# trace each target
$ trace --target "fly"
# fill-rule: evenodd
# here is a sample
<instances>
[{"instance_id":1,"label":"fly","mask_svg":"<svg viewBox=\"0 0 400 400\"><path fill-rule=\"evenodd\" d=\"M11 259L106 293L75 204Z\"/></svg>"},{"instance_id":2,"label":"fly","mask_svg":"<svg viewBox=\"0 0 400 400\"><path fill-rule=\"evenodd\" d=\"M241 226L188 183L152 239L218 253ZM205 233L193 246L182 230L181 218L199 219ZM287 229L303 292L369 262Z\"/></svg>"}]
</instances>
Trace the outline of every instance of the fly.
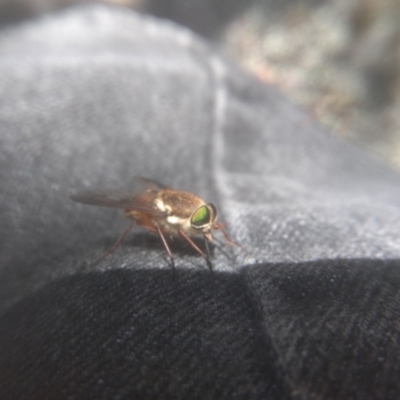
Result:
<instances>
[{"instance_id":1,"label":"fly","mask_svg":"<svg viewBox=\"0 0 400 400\"><path fill-rule=\"evenodd\" d=\"M242 247L230 239L224 228L224 224L217 222L217 209L212 203L206 203L198 197L188 192L173 190L157 182L148 179L137 178L146 188L142 192L110 190L97 190L80 192L69 197L74 201L85 204L122 209L126 217L133 221L108 251L95 261L98 261L113 253L136 224L158 235L162 242L171 262L173 270L175 270L174 258L166 240L166 236L183 237L204 259L212 272L212 266L210 257L209 242L213 241L212 230L221 230L227 242ZM203 237L205 244L205 252L199 248L191 238Z\"/></svg>"}]
</instances>

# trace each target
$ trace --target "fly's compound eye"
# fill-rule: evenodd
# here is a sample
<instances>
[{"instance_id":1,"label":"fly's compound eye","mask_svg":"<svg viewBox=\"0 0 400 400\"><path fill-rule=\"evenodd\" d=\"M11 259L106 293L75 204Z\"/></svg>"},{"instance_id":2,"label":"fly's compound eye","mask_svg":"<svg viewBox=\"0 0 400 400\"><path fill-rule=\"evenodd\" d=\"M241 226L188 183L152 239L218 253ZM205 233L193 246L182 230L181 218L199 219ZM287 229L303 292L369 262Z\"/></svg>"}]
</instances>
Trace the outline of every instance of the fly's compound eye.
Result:
<instances>
[{"instance_id":1,"label":"fly's compound eye","mask_svg":"<svg viewBox=\"0 0 400 400\"><path fill-rule=\"evenodd\" d=\"M192 228L196 229L200 229L209 228L215 221L217 216L217 212L216 207L211 203L202 206L197 209L192 216L190 221Z\"/></svg>"},{"instance_id":2,"label":"fly's compound eye","mask_svg":"<svg viewBox=\"0 0 400 400\"><path fill-rule=\"evenodd\" d=\"M211 214L210 210L207 205L203 205L196 210L192 216L190 222L192 227L195 228L199 229L205 227L209 225L211 220Z\"/></svg>"}]
</instances>

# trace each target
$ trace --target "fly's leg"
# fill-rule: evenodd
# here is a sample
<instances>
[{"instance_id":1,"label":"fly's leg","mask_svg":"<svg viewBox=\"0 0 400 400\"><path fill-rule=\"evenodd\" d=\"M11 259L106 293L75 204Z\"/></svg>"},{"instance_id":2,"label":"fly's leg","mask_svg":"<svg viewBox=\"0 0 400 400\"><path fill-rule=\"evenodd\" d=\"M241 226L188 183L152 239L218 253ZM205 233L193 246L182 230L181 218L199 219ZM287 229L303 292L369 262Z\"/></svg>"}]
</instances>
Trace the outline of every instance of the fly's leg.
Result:
<instances>
[{"instance_id":1,"label":"fly's leg","mask_svg":"<svg viewBox=\"0 0 400 400\"><path fill-rule=\"evenodd\" d=\"M175 276L175 264L174 259L166 241L166 240L160 228L157 225L157 231L164 245L164 247L171 261L171 263L173 270L174 278Z\"/></svg>"},{"instance_id":2,"label":"fly's leg","mask_svg":"<svg viewBox=\"0 0 400 400\"><path fill-rule=\"evenodd\" d=\"M95 264L113 253L118 247L134 226L135 225L135 221L133 221L129 226L118 239L112 247L105 253L94 261Z\"/></svg>"},{"instance_id":3,"label":"fly's leg","mask_svg":"<svg viewBox=\"0 0 400 400\"><path fill-rule=\"evenodd\" d=\"M218 229L221 230L226 242L231 245L233 245L241 248L244 252L248 254L248 252L243 246L238 243L231 240L224 228L224 224L218 223L220 224L216 224L214 229Z\"/></svg>"},{"instance_id":4,"label":"fly's leg","mask_svg":"<svg viewBox=\"0 0 400 400\"><path fill-rule=\"evenodd\" d=\"M181 230L179 230L179 234L188 241L188 242L199 254L205 258L208 266L211 271L212 272L213 272L212 265L210 258L210 254L209 249L207 238L205 236L206 248L207 254L204 253L194 242L186 233Z\"/></svg>"},{"instance_id":5,"label":"fly's leg","mask_svg":"<svg viewBox=\"0 0 400 400\"><path fill-rule=\"evenodd\" d=\"M206 258L207 264L209 267L211 273L213 274L213 271L212 264L210 260L210 255L209 242L206 236L204 235L203 234L205 244L206 252L207 257Z\"/></svg>"}]
</instances>

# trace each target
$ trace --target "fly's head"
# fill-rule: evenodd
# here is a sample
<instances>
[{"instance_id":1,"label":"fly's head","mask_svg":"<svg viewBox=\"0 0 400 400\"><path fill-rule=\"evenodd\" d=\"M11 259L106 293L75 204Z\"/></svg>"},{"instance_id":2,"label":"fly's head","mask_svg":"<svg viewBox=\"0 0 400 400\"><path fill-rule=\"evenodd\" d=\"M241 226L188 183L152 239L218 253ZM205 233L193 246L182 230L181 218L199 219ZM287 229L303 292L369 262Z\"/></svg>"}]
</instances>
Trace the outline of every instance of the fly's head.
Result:
<instances>
[{"instance_id":1,"label":"fly's head","mask_svg":"<svg viewBox=\"0 0 400 400\"><path fill-rule=\"evenodd\" d=\"M212 241L212 236L211 232L213 228L214 230L217 216L217 212L216 208L212 203L208 203L201 206L195 210L190 219L190 225L192 229L204 235L208 240Z\"/></svg>"}]
</instances>

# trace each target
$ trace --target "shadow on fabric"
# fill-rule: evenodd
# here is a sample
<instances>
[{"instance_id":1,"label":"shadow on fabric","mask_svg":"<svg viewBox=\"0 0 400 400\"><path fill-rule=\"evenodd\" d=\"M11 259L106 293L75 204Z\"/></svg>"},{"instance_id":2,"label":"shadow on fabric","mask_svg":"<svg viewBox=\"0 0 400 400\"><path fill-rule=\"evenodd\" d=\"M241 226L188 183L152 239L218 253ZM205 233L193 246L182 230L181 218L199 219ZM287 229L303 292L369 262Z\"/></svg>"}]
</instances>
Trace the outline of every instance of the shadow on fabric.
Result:
<instances>
[{"instance_id":1,"label":"shadow on fabric","mask_svg":"<svg viewBox=\"0 0 400 400\"><path fill-rule=\"evenodd\" d=\"M394 399L400 392L398 377L400 332L398 313L400 302L400 261L342 260L323 260L314 262L291 264L265 264L245 267L240 274L216 273L212 276L208 271L178 270L174 280L170 270L144 269L122 269L73 275L50 283L13 306L0 320L0 398L37 399L65 398L86 399L112 398L243 399L327 398Z\"/></svg>"},{"instance_id":2,"label":"shadow on fabric","mask_svg":"<svg viewBox=\"0 0 400 400\"><path fill-rule=\"evenodd\" d=\"M1 398L36 399L66 398L89 399L109 398L148 399L152 398L203 399L284 397L271 347L265 344L242 279L239 275L186 271L178 270L174 280L171 270L119 270L74 275L51 283L13 306L0 320L0 354Z\"/></svg>"}]
</instances>

